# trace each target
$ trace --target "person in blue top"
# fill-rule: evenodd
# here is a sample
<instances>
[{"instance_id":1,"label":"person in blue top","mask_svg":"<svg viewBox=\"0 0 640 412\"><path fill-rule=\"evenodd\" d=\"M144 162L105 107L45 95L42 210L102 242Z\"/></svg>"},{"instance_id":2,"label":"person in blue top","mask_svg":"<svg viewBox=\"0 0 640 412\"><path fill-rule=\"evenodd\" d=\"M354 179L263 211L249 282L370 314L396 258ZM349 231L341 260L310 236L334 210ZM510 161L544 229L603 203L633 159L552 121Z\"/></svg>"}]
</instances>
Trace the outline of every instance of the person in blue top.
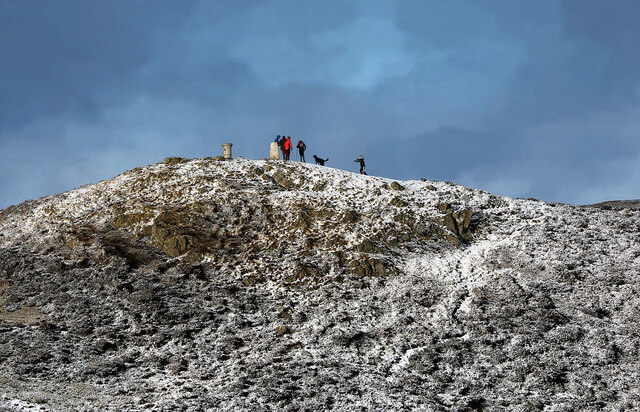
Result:
<instances>
[{"instance_id":1,"label":"person in blue top","mask_svg":"<svg viewBox=\"0 0 640 412\"><path fill-rule=\"evenodd\" d=\"M283 134L283 136L278 135L275 141L276 141L281 152L282 152L283 158L285 158L285 150L284 146L286 139L286 138Z\"/></svg>"}]
</instances>

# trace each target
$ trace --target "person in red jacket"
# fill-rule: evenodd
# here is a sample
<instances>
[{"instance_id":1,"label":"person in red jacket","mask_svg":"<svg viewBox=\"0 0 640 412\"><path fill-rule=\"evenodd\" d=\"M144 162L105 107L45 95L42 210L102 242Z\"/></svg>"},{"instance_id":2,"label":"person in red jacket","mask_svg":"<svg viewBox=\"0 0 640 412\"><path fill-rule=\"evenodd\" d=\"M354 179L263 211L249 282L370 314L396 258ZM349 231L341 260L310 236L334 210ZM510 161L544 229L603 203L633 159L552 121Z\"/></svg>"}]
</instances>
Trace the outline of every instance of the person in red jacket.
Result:
<instances>
[{"instance_id":1,"label":"person in red jacket","mask_svg":"<svg viewBox=\"0 0 640 412\"><path fill-rule=\"evenodd\" d=\"M284 160L289 160L290 158L290 153L292 146L292 144L288 135L284 143L283 148Z\"/></svg>"}]
</instances>

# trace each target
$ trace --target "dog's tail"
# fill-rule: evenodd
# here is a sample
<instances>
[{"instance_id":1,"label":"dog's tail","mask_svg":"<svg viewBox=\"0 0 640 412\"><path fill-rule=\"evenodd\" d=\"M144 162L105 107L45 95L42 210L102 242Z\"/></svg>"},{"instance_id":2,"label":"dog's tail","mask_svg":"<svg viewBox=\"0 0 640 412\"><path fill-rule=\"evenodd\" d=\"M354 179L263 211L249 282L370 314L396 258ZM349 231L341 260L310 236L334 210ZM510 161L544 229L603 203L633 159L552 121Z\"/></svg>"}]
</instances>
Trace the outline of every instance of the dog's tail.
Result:
<instances>
[{"instance_id":1,"label":"dog's tail","mask_svg":"<svg viewBox=\"0 0 640 412\"><path fill-rule=\"evenodd\" d=\"M326 162L330 159L328 158L324 160L326 161L324 162Z\"/></svg>"}]
</instances>

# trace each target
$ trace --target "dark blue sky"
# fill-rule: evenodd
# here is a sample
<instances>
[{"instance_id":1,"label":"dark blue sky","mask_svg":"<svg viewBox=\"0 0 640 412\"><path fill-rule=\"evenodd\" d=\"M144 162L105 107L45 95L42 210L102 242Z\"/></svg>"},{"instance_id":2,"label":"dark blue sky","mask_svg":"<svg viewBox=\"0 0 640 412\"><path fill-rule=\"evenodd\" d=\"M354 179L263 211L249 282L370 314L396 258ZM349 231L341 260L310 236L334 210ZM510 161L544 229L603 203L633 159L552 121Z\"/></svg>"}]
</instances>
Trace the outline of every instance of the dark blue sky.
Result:
<instances>
[{"instance_id":1,"label":"dark blue sky","mask_svg":"<svg viewBox=\"0 0 640 412\"><path fill-rule=\"evenodd\" d=\"M179 0L0 0L0 207L105 179L131 168L157 162L168 156L201 157L221 154L221 142L234 142L233 154L253 158L267 157L269 141L279 133L306 140L309 153L331 158L327 165L357 172L356 156L364 154L370 174L402 179L428 178L455 182L504 195L576 203L640 197L640 1L564 0L541 1L341 0Z\"/></svg>"}]
</instances>

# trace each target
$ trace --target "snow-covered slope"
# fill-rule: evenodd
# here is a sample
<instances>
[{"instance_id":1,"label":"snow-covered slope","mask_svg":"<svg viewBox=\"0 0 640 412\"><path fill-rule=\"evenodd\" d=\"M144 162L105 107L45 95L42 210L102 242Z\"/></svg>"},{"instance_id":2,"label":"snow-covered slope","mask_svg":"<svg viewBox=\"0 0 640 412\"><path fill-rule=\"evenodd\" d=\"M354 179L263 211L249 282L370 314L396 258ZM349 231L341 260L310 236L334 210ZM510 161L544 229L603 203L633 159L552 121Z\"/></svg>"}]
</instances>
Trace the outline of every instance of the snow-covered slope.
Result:
<instances>
[{"instance_id":1,"label":"snow-covered slope","mask_svg":"<svg viewBox=\"0 0 640 412\"><path fill-rule=\"evenodd\" d=\"M640 330L640 243L639 210L613 211L500 197L450 183L423 180L400 182L296 162L170 158L159 164L133 170L109 180L0 211L0 406L17 410L291 410L628 410L640 408L638 383Z\"/></svg>"}]
</instances>

